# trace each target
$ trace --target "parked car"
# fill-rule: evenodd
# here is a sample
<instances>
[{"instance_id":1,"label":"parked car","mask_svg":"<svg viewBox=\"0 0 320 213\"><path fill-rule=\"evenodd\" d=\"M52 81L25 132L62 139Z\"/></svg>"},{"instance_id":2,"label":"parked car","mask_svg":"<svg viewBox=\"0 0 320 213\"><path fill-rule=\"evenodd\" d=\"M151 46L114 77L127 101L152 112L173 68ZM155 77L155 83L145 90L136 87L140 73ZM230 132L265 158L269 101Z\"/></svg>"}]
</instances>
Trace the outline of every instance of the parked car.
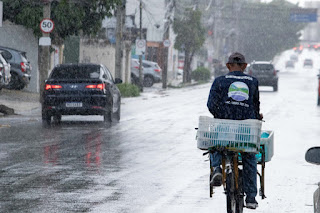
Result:
<instances>
[{"instance_id":1,"label":"parked car","mask_svg":"<svg viewBox=\"0 0 320 213\"><path fill-rule=\"evenodd\" d=\"M305 59L304 62L303 67L307 67L312 68L313 66L313 60L311 59Z\"/></svg>"},{"instance_id":2,"label":"parked car","mask_svg":"<svg viewBox=\"0 0 320 213\"><path fill-rule=\"evenodd\" d=\"M0 51L0 90L5 87L7 87L11 79L11 73L10 75L11 66L4 58L2 55L2 51Z\"/></svg>"},{"instance_id":3,"label":"parked car","mask_svg":"<svg viewBox=\"0 0 320 213\"><path fill-rule=\"evenodd\" d=\"M265 61L253 61L250 65L250 67L248 71L248 74L252 76L257 78L260 86L272 86L274 91L277 91L278 89L278 79L277 70L275 70L274 66L271 62Z\"/></svg>"},{"instance_id":4,"label":"parked car","mask_svg":"<svg viewBox=\"0 0 320 213\"><path fill-rule=\"evenodd\" d=\"M159 66L158 63L146 60L144 60L142 61L143 81L143 86L146 87L150 87L155 83L161 82L162 78L162 70ZM137 84L138 84L139 80L139 69L140 63L138 59L132 59L131 62L131 79L132 83Z\"/></svg>"},{"instance_id":5,"label":"parked car","mask_svg":"<svg viewBox=\"0 0 320 213\"><path fill-rule=\"evenodd\" d=\"M143 85L146 87L151 87L154 83L158 83L161 82L162 78L162 70L158 64L158 63L152 61L144 60L142 62L143 67L144 79Z\"/></svg>"},{"instance_id":6,"label":"parked car","mask_svg":"<svg viewBox=\"0 0 320 213\"><path fill-rule=\"evenodd\" d=\"M61 115L103 115L106 122L111 122L113 118L120 121L120 115L121 93L115 84L122 83L122 80L117 78L114 80L109 70L104 65L98 64L63 64L55 66L46 82L42 96L42 119L45 124L50 124L52 116L54 121L61 122Z\"/></svg>"},{"instance_id":7,"label":"parked car","mask_svg":"<svg viewBox=\"0 0 320 213\"><path fill-rule=\"evenodd\" d=\"M305 155L305 159L307 162L315 164L320 165L320 147L313 147L309 149L308 149ZM313 196L314 209L314 213L320 213L320 183L318 183L318 187L314 193Z\"/></svg>"},{"instance_id":8,"label":"parked car","mask_svg":"<svg viewBox=\"0 0 320 213\"><path fill-rule=\"evenodd\" d=\"M131 59L131 83L133 84L140 85L139 82L139 70L140 64L139 60L135 59ZM143 71L143 67L142 65L142 69Z\"/></svg>"},{"instance_id":9,"label":"parked car","mask_svg":"<svg viewBox=\"0 0 320 213\"><path fill-rule=\"evenodd\" d=\"M294 68L295 66L295 62L291 60L289 60L285 62L285 68Z\"/></svg>"},{"instance_id":10,"label":"parked car","mask_svg":"<svg viewBox=\"0 0 320 213\"><path fill-rule=\"evenodd\" d=\"M20 90L22 89L29 84L31 77L31 72L32 68L30 63L27 58L26 53L26 52L18 50L11 48L0 46L0 51L2 51L2 54L6 61L11 64L11 72L10 70L11 75L11 79L8 86L9 89L13 89Z\"/></svg>"}]
</instances>

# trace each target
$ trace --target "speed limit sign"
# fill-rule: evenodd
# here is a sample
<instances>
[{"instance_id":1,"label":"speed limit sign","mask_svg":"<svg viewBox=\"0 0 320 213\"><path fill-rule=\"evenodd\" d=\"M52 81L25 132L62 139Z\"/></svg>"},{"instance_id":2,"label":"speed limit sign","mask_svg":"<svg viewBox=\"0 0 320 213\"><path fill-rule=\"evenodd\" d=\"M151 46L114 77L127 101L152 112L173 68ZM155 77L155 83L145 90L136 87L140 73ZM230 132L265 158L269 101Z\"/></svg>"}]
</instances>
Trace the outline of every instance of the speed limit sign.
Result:
<instances>
[{"instance_id":1,"label":"speed limit sign","mask_svg":"<svg viewBox=\"0 0 320 213\"><path fill-rule=\"evenodd\" d=\"M40 23L40 28L43 33L49 33L53 31L54 27L54 22L50 19L47 18L43 19Z\"/></svg>"}]
</instances>

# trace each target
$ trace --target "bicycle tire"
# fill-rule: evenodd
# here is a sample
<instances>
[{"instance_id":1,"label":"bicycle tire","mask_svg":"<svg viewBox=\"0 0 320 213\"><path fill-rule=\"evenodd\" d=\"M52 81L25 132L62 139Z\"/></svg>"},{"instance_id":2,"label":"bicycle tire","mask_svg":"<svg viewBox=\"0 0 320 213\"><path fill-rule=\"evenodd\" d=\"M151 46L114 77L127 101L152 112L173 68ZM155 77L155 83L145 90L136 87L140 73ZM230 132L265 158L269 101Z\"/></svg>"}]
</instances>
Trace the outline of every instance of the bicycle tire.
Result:
<instances>
[{"instance_id":1,"label":"bicycle tire","mask_svg":"<svg viewBox=\"0 0 320 213\"><path fill-rule=\"evenodd\" d=\"M213 174L212 170L213 171L212 167L211 166L211 159L209 156L210 168L209 183L209 194L210 198L212 198L213 192L213 186L211 186L211 179Z\"/></svg>"},{"instance_id":2,"label":"bicycle tire","mask_svg":"<svg viewBox=\"0 0 320 213\"><path fill-rule=\"evenodd\" d=\"M239 176L238 180L239 184L238 184L239 186L238 191L236 193L236 213L243 213L244 203L244 198L243 185L243 181L242 170L239 169Z\"/></svg>"},{"instance_id":3,"label":"bicycle tire","mask_svg":"<svg viewBox=\"0 0 320 213\"><path fill-rule=\"evenodd\" d=\"M235 188L234 173L230 173L226 175L226 190L227 208L227 213L236 213L236 205Z\"/></svg>"}]
</instances>

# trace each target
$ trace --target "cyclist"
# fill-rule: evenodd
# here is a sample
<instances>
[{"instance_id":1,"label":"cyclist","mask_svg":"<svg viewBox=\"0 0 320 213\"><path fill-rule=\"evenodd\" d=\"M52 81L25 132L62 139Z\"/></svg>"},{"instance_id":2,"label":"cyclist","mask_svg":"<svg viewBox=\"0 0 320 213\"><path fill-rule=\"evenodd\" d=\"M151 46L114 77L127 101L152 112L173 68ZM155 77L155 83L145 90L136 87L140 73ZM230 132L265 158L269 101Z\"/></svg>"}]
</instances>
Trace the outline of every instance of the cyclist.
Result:
<instances>
[{"instance_id":1,"label":"cyclist","mask_svg":"<svg viewBox=\"0 0 320 213\"><path fill-rule=\"evenodd\" d=\"M258 84L258 80L255 78L243 73L247 65L245 58L241 53L235 52L230 55L226 64L227 68L229 69L229 73L223 76L217 77L214 81L211 87L208 99L207 106L212 115L216 118L221 119L231 119L235 120L254 119L261 119L264 117L260 113L260 106ZM243 167L243 173L244 191L246 195L246 207L253 209L257 208L258 204L255 198L257 194L257 162L254 153L243 153L242 157ZM210 155L212 165L210 166L214 167L212 178L210 182L211 186L221 186L222 182L221 155L219 152L215 152Z\"/></svg>"}]
</instances>

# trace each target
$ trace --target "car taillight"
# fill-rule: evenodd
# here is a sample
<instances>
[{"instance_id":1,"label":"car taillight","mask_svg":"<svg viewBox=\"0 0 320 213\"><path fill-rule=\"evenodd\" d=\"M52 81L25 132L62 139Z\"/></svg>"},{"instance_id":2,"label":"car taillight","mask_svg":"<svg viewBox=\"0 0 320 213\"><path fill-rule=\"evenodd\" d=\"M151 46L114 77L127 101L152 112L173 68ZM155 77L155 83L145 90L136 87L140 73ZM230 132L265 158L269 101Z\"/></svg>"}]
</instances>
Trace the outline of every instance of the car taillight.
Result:
<instances>
[{"instance_id":1,"label":"car taillight","mask_svg":"<svg viewBox=\"0 0 320 213\"><path fill-rule=\"evenodd\" d=\"M45 86L45 90L56 89L60 89L63 87L60 85L56 85L46 84Z\"/></svg>"},{"instance_id":2,"label":"car taillight","mask_svg":"<svg viewBox=\"0 0 320 213\"><path fill-rule=\"evenodd\" d=\"M26 71L27 67L25 62L22 62L20 63L21 67L21 71L24 72Z\"/></svg>"},{"instance_id":3,"label":"car taillight","mask_svg":"<svg viewBox=\"0 0 320 213\"><path fill-rule=\"evenodd\" d=\"M154 69L154 71L159 72L161 72L161 69Z\"/></svg>"},{"instance_id":4,"label":"car taillight","mask_svg":"<svg viewBox=\"0 0 320 213\"><path fill-rule=\"evenodd\" d=\"M249 75L252 75L252 70L249 70Z\"/></svg>"},{"instance_id":5,"label":"car taillight","mask_svg":"<svg viewBox=\"0 0 320 213\"><path fill-rule=\"evenodd\" d=\"M275 69L273 72L274 75L277 75L277 71Z\"/></svg>"},{"instance_id":6,"label":"car taillight","mask_svg":"<svg viewBox=\"0 0 320 213\"><path fill-rule=\"evenodd\" d=\"M98 84L88 85L84 88L93 89L97 89L104 90L105 89L105 85L103 82L102 84Z\"/></svg>"}]
</instances>

